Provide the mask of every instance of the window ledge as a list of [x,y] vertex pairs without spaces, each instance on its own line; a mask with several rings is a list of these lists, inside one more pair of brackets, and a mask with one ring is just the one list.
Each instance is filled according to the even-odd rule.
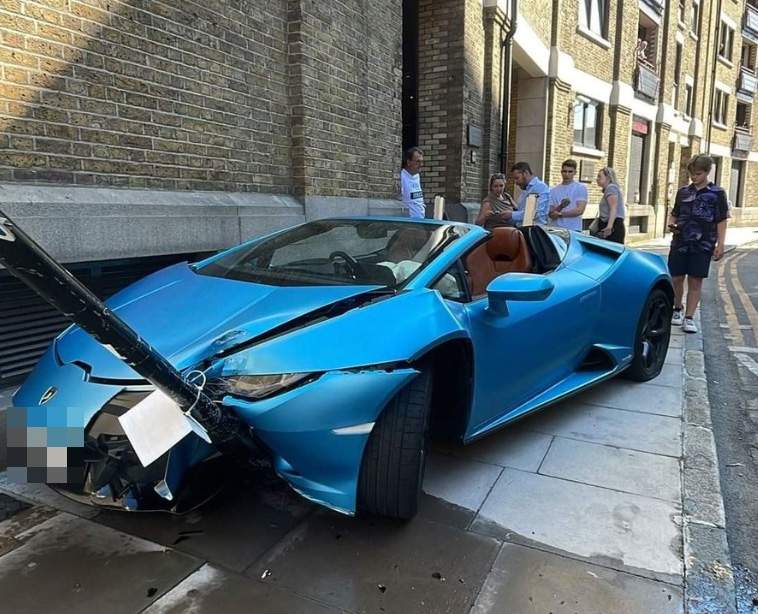
[[578,25],[576,32],[595,43],[605,49],[611,49],[611,43],[606,39],[589,29],[581,25]]
[[590,157],[597,158],[599,159],[605,156],[605,152],[598,149],[577,144],[572,145],[571,153],[574,154]]
[[734,66],[733,62],[729,58],[719,55],[718,58],[721,63],[729,67],[729,68],[733,68]]
[[727,130],[728,128],[728,126],[720,122],[714,120],[712,123],[713,126],[722,130]]
[[689,32],[689,36],[693,41],[697,42],[699,39],[698,35],[690,30]]
[[685,31],[688,29],[688,25],[684,22],[680,20],[679,19],[677,24],[679,29],[683,30],[681,31]]

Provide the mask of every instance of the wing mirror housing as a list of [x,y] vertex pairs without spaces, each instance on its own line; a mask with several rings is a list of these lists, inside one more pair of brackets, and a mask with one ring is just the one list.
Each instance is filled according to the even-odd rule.
[[497,316],[508,316],[508,305],[508,301],[544,301],[551,295],[555,287],[551,279],[545,276],[527,273],[506,273],[494,279],[487,287],[488,301],[488,311]]

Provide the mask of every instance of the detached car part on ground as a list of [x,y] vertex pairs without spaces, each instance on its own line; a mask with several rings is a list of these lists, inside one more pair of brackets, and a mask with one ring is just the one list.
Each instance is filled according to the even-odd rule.
[[[416,513],[424,473],[426,444],[430,428],[466,443],[620,373],[642,382],[659,375],[669,344],[673,287],[662,257],[557,228],[499,228],[490,233],[477,226],[448,222],[370,217],[314,221],[245,243],[197,264],[179,264],[152,275],[117,294],[106,305],[182,375],[200,371],[205,382],[202,392],[219,410],[229,429],[241,423],[260,451],[269,456],[277,473],[304,497],[345,513],[366,512],[407,519]],[[66,485],[67,492],[94,504],[129,509],[175,509],[192,476],[230,447],[212,438],[211,444],[192,433],[148,467],[143,467],[116,419],[148,394],[154,384],[78,326],[72,326],[55,340],[14,398],[16,406],[36,406],[52,386],[59,392],[51,403],[84,408],[86,469],[84,483]],[[249,454],[244,445],[232,454]]]

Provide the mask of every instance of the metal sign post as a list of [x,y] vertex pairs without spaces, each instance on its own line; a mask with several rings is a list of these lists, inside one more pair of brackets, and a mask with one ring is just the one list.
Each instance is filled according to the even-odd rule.
[[135,371],[149,381],[191,415],[207,430],[213,442],[223,451],[231,451],[254,448],[250,432],[237,415],[218,406],[199,388],[187,380],[162,356],[70,273],[58,263],[0,210],[0,263],[60,312],[104,345],[109,346]]

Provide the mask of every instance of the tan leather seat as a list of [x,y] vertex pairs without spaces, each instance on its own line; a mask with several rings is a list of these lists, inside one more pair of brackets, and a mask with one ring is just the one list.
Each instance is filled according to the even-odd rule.
[[516,228],[502,227],[492,229],[492,236],[483,244],[474,249],[466,258],[466,267],[472,295],[476,296],[484,294],[488,285],[495,277],[508,272],[531,272],[531,260],[524,235]]

